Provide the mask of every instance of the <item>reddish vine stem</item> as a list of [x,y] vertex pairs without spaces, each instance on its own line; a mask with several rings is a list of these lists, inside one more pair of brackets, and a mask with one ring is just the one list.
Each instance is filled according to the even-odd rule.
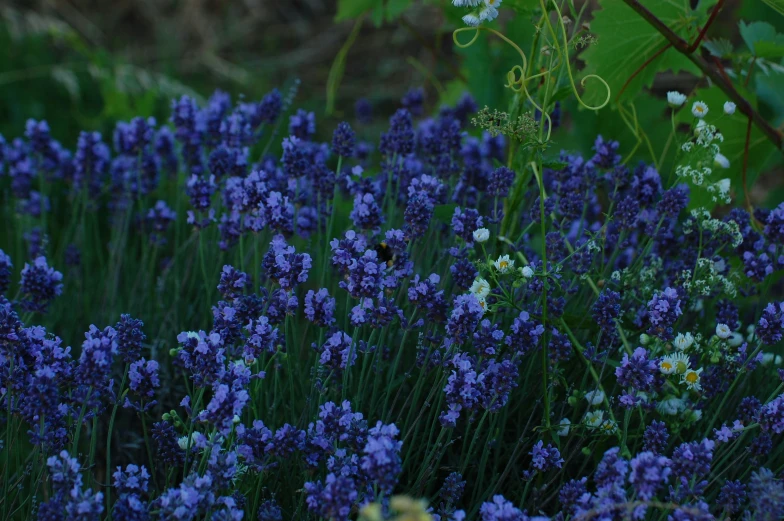
[[723,5],[724,0],[718,0],[717,4],[714,7],[708,20],[702,29],[697,38],[685,51],[690,54],[694,52],[698,48],[704,37],[708,29],[712,24],[716,18]]
[[651,56],[632,73],[626,81],[618,93],[616,97],[616,101],[618,101],[623,93],[634,78],[639,74],[654,60],[671,47],[672,47],[672,43],[665,44],[666,45]]
[[675,33],[661,20],[636,0],[622,0],[665,37],[676,49],[688,58],[728,96],[736,105],[740,112],[746,115],[780,151],[784,144],[782,133],[769,124],[718,70],[713,68],[705,59],[689,52],[691,45]]

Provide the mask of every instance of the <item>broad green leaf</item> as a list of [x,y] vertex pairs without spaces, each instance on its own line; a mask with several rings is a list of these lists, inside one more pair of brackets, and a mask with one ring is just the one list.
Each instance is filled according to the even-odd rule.
[[412,0],[387,0],[386,7],[386,20],[389,22],[396,20],[410,5]]
[[439,221],[443,222],[450,223],[456,207],[458,206],[452,202],[447,204],[437,205],[434,210],[434,218]]
[[755,56],[765,58],[774,58],[784,56],[784,35],[778,34],[773,26],[769,23],[757,21],[747,24],[743,21],[740,21],[739,28],[741,36],[750,50]]
[[[704,101],[710,109],[705,119],[706,123],[715,125],[725,138],[720,145],[720,151],[730,162],[729,169],[714,168],[710,180],[714,182],[729,177],[735,202],[743,199],[742,169],[748,119],[738,111],[731,116],[724,115],[722,108],[728,97],[717,86],[697,90],[694,95],[676,115],[676,122],[691,124],[695,122],[690,110],[692,101]],[[778,153],[765,135],[752,125],[750,140],[747,179],[747,188],[751,188],[757,176]],[[711,207],[715,206],[705,188],[691,186],[691,207],[704,206]],[[756,107],[756,98],[748,92],[740,92],[752,105]]]
[[[614,102],[629,78],[648,60],[668,44],[666,39],[652,26],[621,0],[600,0],[603,9],[596,11],[590,30],[597,38],[597,43],[589,47],[581,56],[586,63],[585,73],[600,75],[611,87],[611,98]],[[670,0],[647,0],[644,5],[671,29],[686,39],[690,39],[696,26],[705,18],[706,3],[702,2],[697,12],[691,10],[686,1]],[[689,59],[673,48],[669,48],[655,58],[629,82],[621,98],[627,100],[639,93],[643,87],[651,85],[656,74],[668,70],[675,72],[685,71],[699,74],[699,70]],[[598,105],[606,98],[606,92],[598,81],[587,79],[583,100],[590,105]]]
[[725,38],[717,38],[719,39],[704,40],[703,45],[712,55],[721,58],[729,57],[734,52],[734,48],[731,42]]
[[352,19],[362,14],[372,8],[378,5],[383,6],[382,0],[339,0],[338,3],[337,13],[335,19],[337,21],[343,21],[348,19]]

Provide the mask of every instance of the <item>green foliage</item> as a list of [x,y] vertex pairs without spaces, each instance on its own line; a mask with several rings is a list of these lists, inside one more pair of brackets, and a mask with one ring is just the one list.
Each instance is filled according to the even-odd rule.
[[413,0],[339,0],[335,20],[338,22],[356,18],[364,14],[369,13],[371,19],[376,26],[380,26],[384,22],[392,22],[401,16],[410,5]]
[[763,0],[763,2],[783,16],[784,16],[784,0]]
[[765,22],[754,22],[747,24],[742,20],[739,24],[740,33],[744,41],[754,56],[760,58],[777,58],[784,57],[784,35],[777,33],[773,26]]
[[[600,75],[611,87],[613,100],[617,99],[629,78],[647,61],[653,58],[649,64],[627,84],[621,99],[631,99],[644,88],[651,85],[656,74],[663,71],[700,73],[698,69],[676,49],[670,48],[654,58],[655,54],[667,45],[666,39],[650,24],[620,0],[602,0],[602,9],[596,12],[590,29],[598,39],[597,44],[588,47],[582,56],[586,63],[585,73]],[[669,27],[684,38],[688,37],[692,28],[703,20],[706,7],[702,1],[699,11],[690,10],[687,2],[672,0],[663,1],[657,0],[653,2],[645,2],[645,6]],[[600,89],[589,89],[584,96],[585,103],[592,104],[601,102],[606,94]]]

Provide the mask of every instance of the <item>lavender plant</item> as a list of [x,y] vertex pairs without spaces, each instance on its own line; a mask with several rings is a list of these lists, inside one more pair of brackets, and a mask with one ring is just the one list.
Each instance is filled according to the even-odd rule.
[[[568,50],[583,35],[567,31],[560,5],[552,2],[556,23],[543,7],[535,53],[545,72],[529,74],[530,57],[500,32],[481,26],[470,31],[489,31],[513,46],[522,61],[507,77],[514,110],[480,109],[470,95],[428,117],[420,89],[407,93],[379,136],[360,124],[380,115],[365,99],[357,103],[357,125],[341,121],[332,133],[310,112],[292,106],[296,88],[237,103],[219,90],[203,105],[188,97],[173,100],[169,123],[141,117],[117,124],[111,141],[95,131],[80,134],[73,154],[53,138],[45,122],[30,121],[22,138],[0,141],[3,231],[0,255],[0,408],[3,519],[77,520],[316,519],[336,520],[721,519],[745,513],[748,519],[779,519],[784,511],[784,372],[780,369],[784,306],[778,275],[784,263],[784,203],[772,210],[716,209],[694,204],[694,192],[703,189],[716,204],[732,202],[733,184],[713,173],[724,166],[722,127],[735,111],[670,92],[671,141],[679,151],[670,173],[640,161],[610,136],[597,136],[591,151],[552,150],[562,115],[556,92],[566,89],[585,105],[574,81]],[[470,2],[466,23],[474,25],[494,19],[498,4]],[[611,84],[594,75],[608,95]]]

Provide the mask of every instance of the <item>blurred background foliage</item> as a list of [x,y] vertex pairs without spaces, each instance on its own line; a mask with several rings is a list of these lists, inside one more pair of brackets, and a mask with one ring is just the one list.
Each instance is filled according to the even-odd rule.
[[[513,49],[496,39],[482,37],[466,50],[454,47],[451,32],[462,25],[460,10],[452,7],[450,0],[297,0],[274,2],[267,0],[125,0],[106,2],[98,0],[32,0],[0,3],[0,133],[8,138],[20,135],[28,118],[47,119],[56,138],[71,148],[80,130],[93,129],[109,134],[115,121],[146,114],[166,120],[171,98],[187,93],[204,99],[217,88],[254,100],[275,87],[283,88],[301,79],[296,105],[316,112],[325,136],[339,119],[352,119],[355,100],[368,97],[378,117],[369,132],[378,134],[408,88],[424,86],[429,109],[453,102],[465,91],[470,91],[480,105],[504,110],[512,100],[510,91],[504,88],[506,71],[518,61]],[[563,125],[553,135],[551,150],[589,150],[597,133],[619,140],[622,148],[647,161],[664,150],[670,127],[664,96],[669,89],[692,94],[699,89],[707,99],[723,100],[723,96],[694,75],[661,67],[650,72],[621,111],[616,104],[598,113],[580,109],[572,96],[565,97]],[[756,56],[741,22],[764,21],[775,31],[784,34],[784,17],[763,0],[728,0],[708,34],[709,41],[699,52],[716,54],[729,70],[738,70],[742,84],[743,65]],[[743,93],[757,103],[758,111],[779,130],[784,123],[784,54],[774,50],[757,61],[755,74]],[[781,156],[763,140],[752,151],[751,178],[762,175],[754,186],[751,200],[760,205],[783,200]],[[536,0],[506,0],[497,27],[526,51],[535,33],[530,17],[539,4]],[[575,50],[578,68],[586,67],[583,57],[609,47],[600,17],[612,17],[611,9],[623,9],[620,0],[589,0],[584,32],[597,41]],[[638,138],[626,126],[631,111],[648,139],[638,147]],[[687,9],[704,12],[715,1],[682,0]],[[665,174],[671,166],[664,153],[660,168]],[[569,2],[574,13],[583,8],[584,1]],[[739,168],[740,156],[729,158]]]

